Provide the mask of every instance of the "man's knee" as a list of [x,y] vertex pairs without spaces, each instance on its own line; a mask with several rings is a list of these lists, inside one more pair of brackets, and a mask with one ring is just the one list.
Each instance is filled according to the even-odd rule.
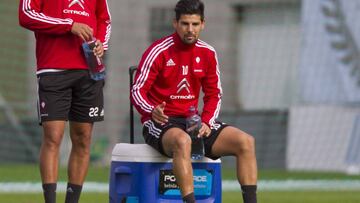
[[237,138],[238,136],[237,140],[239,147],[239,152],[243,153],[246,152],[255,152],[255,138],[247,133],[241,132],[239,137],[238,135]]
[[87,131],[82,131],[80,130],[70,136],[72,137],[71,139],[73,147],[74,148],[78,149],[76,150],[81,150],[85,153],[87,153],[89,150],[91,142],[91,133],[90,133]]
[[64,127],[62,122],[56,121],[47,121],[42,124],[43,126],[43,133],[44,131],[43,140],[43,145],[44,145],[48,148],[56,150],[60,147],[61,143],[64,133]]
[[58,150],[61,144],[61,141],[63,136],[62,134],[50,133],[46,133],[43,138],[43,145],[45,145],[48,149],[49,150]]
[[180,154],[190,152],[191,148],[191,139],[188,135],[184,133],[179,136],[176,136],[174,140],[172,148],[173,152],[173,154]]

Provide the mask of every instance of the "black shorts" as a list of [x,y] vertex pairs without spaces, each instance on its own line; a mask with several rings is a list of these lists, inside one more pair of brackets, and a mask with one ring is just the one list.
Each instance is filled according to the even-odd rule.
[[38,116],[40,125],[43,121],[64,120],[68,120],[78,122],[88,122],[90,123],[104,120],[103,93],[104,80],[96,81],[91,79],[87,70],[64,70],[66,71],[54,72],[46,72],[37,75],[38,81]]
[[[184,130],[185,132],[186,126],[186,119],[177,117],[178,118],[170,117],[168,123],[161,125],[152,120],[145,121],[143,125],[143,136],[147,144],[151,146],[163,155],[168,156],[163,150],[162,141],[162,137],[166,131],[172,128],[176,127]],[[204,138],[204,142],[205,156],[211,159],[215,160],[221,157],[214,156],[211,151],[212,147],[221,131],[223,129],[228,125],[217,120],[212,130],[211,128],[211,132],[209,136]]]

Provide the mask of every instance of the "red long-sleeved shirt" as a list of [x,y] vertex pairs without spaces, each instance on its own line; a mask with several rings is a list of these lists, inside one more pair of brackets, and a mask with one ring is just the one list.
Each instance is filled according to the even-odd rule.
[[107,2],[106,0],[20,0],[19,9],[19,21],[20,25],[30,30],[34,31],[36,39],[36,47],[37,69],[39,71],[43,69],[88,69],[83,53],[81,44],[83,43],[81,38],[71,33],[72,24],[75,22],[86,24],[92,28],[94,32],[94,37],[100,40],[103,44],[104,49],[107,50],[111,31],[111,22]]
[[212,127],[219,113],[221,102],[222,91],[221,87],[219,67],[216,53],[213,47],[202,41],[198,40],[195,44],[189,45],[183,43],[177,33],[154,42],[145,52],[142,57],[137,69],[131,93],[131,98],[132,102],[141,115],[141,121],[144,122],[151,118],[151,113],[153,109],[164,101],[166,102],[164,113],[169,116],[177,116],[184,117],[188,116],[190,107],[193,106],[197,107],[199,98],[200,88],[204,93],[204,104],[201,116],[203,121]]

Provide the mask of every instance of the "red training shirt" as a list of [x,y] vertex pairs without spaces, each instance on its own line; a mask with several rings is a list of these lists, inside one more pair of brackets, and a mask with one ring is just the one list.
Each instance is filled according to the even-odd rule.
[[142,57],[137,69],[131,93],[131,98],[132,102],[141,115],[141,121],[144,122],[151,119],[151,113],[153,109],[164,101],[166,102],[164,113],[169,116],[187,117],[191,106],[197,107],[199,98],[200,88],[204,93],[204,107],[201,115],[202,121],[212,127],[219,113],[221,102],[222,91],[221,87],[219,67],[216,53],[213,47],[200,40],[191,45],[183,43],[177,33],[175,33],[153,43],[145,52]]
[[94,37],[100,40],[103,44],[105,50],[107,50],[111,31],[111,22],[107,2],[106,0],[20,0],[19,9],[19,21],[20,25],[34,32],[36,39],[36,48],[37,70],[48,69],[88,69],[81,46],[83,42],[81,38],[71,33],[72,24],[75,22],[86,24],[92,28],[94,32]]

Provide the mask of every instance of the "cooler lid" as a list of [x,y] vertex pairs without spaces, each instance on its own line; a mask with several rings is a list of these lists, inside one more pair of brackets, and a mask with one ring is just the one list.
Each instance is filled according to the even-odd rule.
[[[150,146],[146,144],[135,144],[121,143],[117,143],[113,149],[112,154],[112,161],[138,162],[172,162],[172,159],[162,155]],[[194,161],[192,162],[201,162],[220,163],[221,161],[220,159],[214,160],[204,157],[204,158],[200,160]]]

